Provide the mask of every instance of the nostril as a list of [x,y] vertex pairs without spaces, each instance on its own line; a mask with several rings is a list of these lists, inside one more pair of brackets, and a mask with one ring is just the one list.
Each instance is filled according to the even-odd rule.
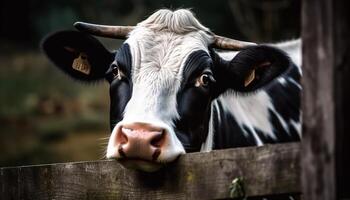
[[119,145],[118,152],[121,157],[126,157],[126,156],[123,149],[122,145]]
[[150,143],[153,146],[158,148],[162,146],[165,140],[165,134],[164,130],[159,134],[157,135],[153,138],[152,139]]
[[122,128],[121,129],[121,130],[119,134],[117,134],[117,140],[119,144],[126,144],[128,142],[128,138],[127,133],[131,131],[130,129]]

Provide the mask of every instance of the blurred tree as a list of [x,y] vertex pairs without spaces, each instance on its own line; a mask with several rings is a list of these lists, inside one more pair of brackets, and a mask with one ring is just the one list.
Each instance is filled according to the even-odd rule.
[[296,38],[300,36],[300,1],[280,0],[267,0],[263,1],[249,0],[232,0],[228,2],[233,17],[232,18],[234,22],[244,36],[250,40],[261,42],[266,42],[280,40],[284,40],[292,38]]
[[217,33],[223,35],[244,39],[263,41],[279,40],[294,37],[298,37],[300,32],[300,0],[267,0],[263,1],[251,0],[231,0],[211,1],[195,0],[191,1],[181,0],[135,0],[123,1],[103,0],[97,1],[89,0],[83,1],[73,0],[62,0],[58,1],[50,0],[45,1],[35,0],[29,0],[19,3],[15,1],[2,1],[0,4],[0,36],[2,40],[8,40],[32,46],[37,44],[40,39],[45,35],[50,32],[61,29],[72,29],[72,25],[75,21],[82,20],[98,23],[126,25],[129,24],[134,25],[149,15],[155,10],[162,8],[169,8],[173,9],[182,8],[192,8],[202,23]]

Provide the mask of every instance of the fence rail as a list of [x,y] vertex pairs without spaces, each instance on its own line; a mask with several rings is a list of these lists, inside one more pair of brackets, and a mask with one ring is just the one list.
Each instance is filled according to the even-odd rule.
[[232,180],[239,177],[243,179],[246,196],[261,196],[275,194],[300,193],[300,165],[299,161],[300,143],[281,144],[223,150],[206,153],[194,153],[181,156],[177,162],[164,168],[158,172],[151,174],[124,169],[115,161],[101,161],[69,163],[29,166],[6,168],[1,168],[0,181],[1,199],[130,199],[224,199],[230,197],[230,187]]

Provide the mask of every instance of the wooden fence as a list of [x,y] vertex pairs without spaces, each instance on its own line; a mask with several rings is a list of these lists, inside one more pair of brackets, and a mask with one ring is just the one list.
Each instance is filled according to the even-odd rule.
[[[303,67],[303,93],[302,97],[303,119],[303,140],[301,144],[291,143],[215,151],[208,153],[197,153],[184,155],[174,164],[169,166],[158,172],[151,174],[132,171],[121,168],[117,162],[111,161],[84,162],[8,168],[2,168],[0,176],[1,199],[181,199],[224,199],[232,197],[231,190],[239,188],[243,185],[247,197],[286,194],[301,194],[304,200],[323,200],[350,199],[349,183],[350,179],[350,145],[346,145],[350,140],[350,103],[350,84],[346,82],[350,76],[350,1],[344,0],[304,0],[302,9]],[[241,180],[242,184],[231,185],[233,180]]]
[[274,194],[296,194],[300,192],[300,168],[299,163],[300,143],[287,143],[286,144],[270,145],[259,147],[242,148],[214,151],[207,153],[196,153],[184,155],[175,163],[162,169],[158,172],[152,174],[125,169],[115,161],[81,162],[7,168],[2,168],[0,176],[1,199],[104,199],[221,199],[230,198],[232,188],[231,184],[234,179],[241,177],[246,196],[258,196]]

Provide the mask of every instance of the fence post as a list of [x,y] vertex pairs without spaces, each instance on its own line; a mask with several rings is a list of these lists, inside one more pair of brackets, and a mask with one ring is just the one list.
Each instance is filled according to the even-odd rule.
[[302,97],[303,105],[303,136],[301,160],[302,166],[302,184],[304,199],[311,200],[330,200],[344,198],[350,196],[346,188],[350,179],[349,172],[350,167],[349,162],[349,155],[345,155],[350,152],[349,145],[345,144],[350,141],[349,131],[350,129],[350,85],[348,81],[350,81],[350,14],[349,10],[350,4],[348,0],[303,0],[302,10],[303,65],[303,93]]

